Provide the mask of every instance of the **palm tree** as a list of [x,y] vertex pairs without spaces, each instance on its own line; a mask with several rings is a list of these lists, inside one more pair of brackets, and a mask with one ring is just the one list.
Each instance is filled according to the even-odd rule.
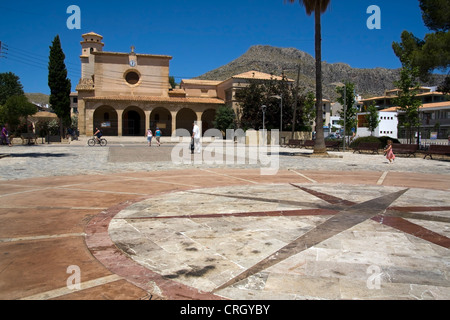
[[[322,107],[323,103],[322,84],[322,74],[321,31],[321,16],[328,8],[331,0],[299,0],[300,4],[304,6],[307,14],[307,15],[311,15],[314,11],[315,15],[315,47],[316,69],[316,119],[316,143],[314,149],[314,154],[327,154],[324,137],[323,122],[323,112]],[[297,0],[287,0],[291,3],[293,3]]]

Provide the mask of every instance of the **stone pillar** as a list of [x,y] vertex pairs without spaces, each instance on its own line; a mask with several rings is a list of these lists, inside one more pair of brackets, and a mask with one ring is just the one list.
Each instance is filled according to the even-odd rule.
[[175,134],[175,132],[177,128],[176,123],[177,111],[170,111],[172,119],[172,136],[174,132]]
[[123,116],[124,110],[120,110],[116,109],[118,117],[118,136],[121,137],[123,136]]
[[86,133],[84,133],[88,136],[92,136],[94,133],[94,114],[95,110],[88,109],[87,111],[85,108],[85,117],[86,121],[85,125]]
[[202,122],[203,111],[199,112],[198,111],[196,112],[197,118],[197,125],[198,125],[200,129],[200,133],[203,135],[203,126],[201,120]]
[[85,106],[85,102],[83,99],[79,99],[78,102],[78,125],[79,135],[84,136],[86,135],[86,121]]
[[146,133],[148,128],[149,129],[155,130],[155,128],[150,128],[151,121],[150,120],[151,112],[153,111],[149,110],[151,111],[144,111],[145,115],[145,131]]

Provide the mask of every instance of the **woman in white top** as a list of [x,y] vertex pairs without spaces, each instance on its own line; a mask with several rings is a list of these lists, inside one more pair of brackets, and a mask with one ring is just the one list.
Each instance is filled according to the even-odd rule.
[[147,132],[147,136],[148,146],[151,147],[151,144],[153,136],[151,129],[148,129]]

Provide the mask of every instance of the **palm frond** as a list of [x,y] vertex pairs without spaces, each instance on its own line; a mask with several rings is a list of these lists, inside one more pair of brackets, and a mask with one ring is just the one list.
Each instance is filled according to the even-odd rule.
[[[332,0],[298,0],[301,5],[304,6],[306,11],[307,15],[311,15],[316,10],[316,6],[319,5],[319,9],[321,13],[327,12],[326,11],[331,1]],[[297,2],[297,0],[285,0],[285,2],[293,3]]]

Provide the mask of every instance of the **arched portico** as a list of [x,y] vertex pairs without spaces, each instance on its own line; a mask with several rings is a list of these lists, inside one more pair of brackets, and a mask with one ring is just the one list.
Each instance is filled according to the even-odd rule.
[[216,115],[216,110],[214,109],[209,109],[204,111],[201,118],[202,124],[202,130],[204,134],[207,130],[214,128],[214,123]]
[[171,136],[172,132],[172,115],[170,111],[165,108],[161,107],[157,107],[151,112],[150,119],[150,127],[153,131],[158,127],[161,131],[163,136]]
[[146,124],[145,119],[145,114],[143,110],[138,107],[134,106],[130,106],[124,110],[122,117],[122,136],[144,136],[146,128],[145,127]]
[[197,115],[192,109],[188,108],[184,108],[179,111],[178,112],[176,118],[176,129],[185,129],[189,131],[190,132],[192,131],[193,125],[192,125],[194,121],[198,121]]
[[118,136],[118,115],[115,109],[110,106],[105,105],[99,107],[94,111],[93,120],[93,129],[97,128],[101,129],[104,135],[109,136]]

